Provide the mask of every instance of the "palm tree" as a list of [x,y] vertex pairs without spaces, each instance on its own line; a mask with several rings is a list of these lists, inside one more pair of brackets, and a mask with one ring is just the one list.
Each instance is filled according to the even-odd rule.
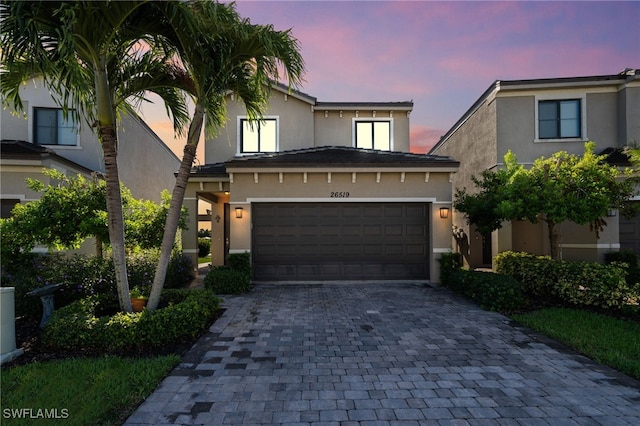
[[78,116],[83,115],[89,124],[95,126],[103,148],[106,176],[109,237],[112,248],[120,306],[125,311],[131,311],[126,265],[124,237],[124,226],[117,160],[117,114],[133,110],[128,100],[142,99],[146,90],[154,91],[163,98],[173,117],[175,129],[183,128],[187,115],[184,101],[173,80],[177,68],[164,59],[171,54],[170,45],[161,35],[167,23],[167,9],[184,10],[178,2],[124,1],[75,1],[63,2],[3,0],[0,6],[0,57],[2,61],[2,86],[3,102],[11,104],[17,110],[24,109],[19,95],[20,83],[34,76],[41,76],[49,87],[61,97],[60,106],[67,115],[72,104]]
[[213,135],[226,121],[225,95],[232,91],[244,103],[249,117],[256,119],[261,117],[268,100],[268,89],[273,81],[278,81],[281,73],[285,74],[290,86],[298,85],[304,70],[304,62],[298,50],[298,42],[292,36],[290,31],[277,31],[270,25],[253,25],[248,20],[240,18],[232,5],[223,5],[204,0],[198,0],[188,4],[194,13],[179,16],[196,18],[195,22],[185,22],[179,18],[172,20],[175,36],[174,43],[178,48],[179,57],[175,61],[183,66],[182,87],[187,89],[195,104],[183,156],[172,195],[171,202],[165,225],[160,257],[147,307],[151,310],[155,309],[158,305],[176,235],[181,208],[203,126],[207,135]]

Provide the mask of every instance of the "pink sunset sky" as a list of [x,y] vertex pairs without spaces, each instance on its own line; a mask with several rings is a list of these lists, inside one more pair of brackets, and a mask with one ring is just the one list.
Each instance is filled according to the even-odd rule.
[[[298,89],[325,102],[414,101],[414,109],[411,115],[411,152],[426,153],[495,80],[528,79],[616,74],[627,68],[640,68],[640,2],[541,1],[537,2],[427,1],[247,1],[236,1],[237,12],[257,24],[273,24],[276,30],[292,29],[293,36],[298,39],[306,65],[305,84]],[[156,114],[145,111],[146,122],[166,141],[173,139],[161,107]]]

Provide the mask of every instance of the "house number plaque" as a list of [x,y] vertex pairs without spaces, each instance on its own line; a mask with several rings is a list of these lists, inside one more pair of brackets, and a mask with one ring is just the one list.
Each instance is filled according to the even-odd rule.
[[348,198],[350,195],[350,193],[348,192],[330,192],[330,197],[333,198]]

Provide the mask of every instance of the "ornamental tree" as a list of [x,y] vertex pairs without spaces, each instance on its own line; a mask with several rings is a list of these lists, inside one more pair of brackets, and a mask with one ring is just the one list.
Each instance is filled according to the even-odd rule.
[[[2,252],[3,264],[9,264],[13,258],[22,253],[31,251],[38,244],[55,249],[67,249],[78,248],[82,242],[91,237],[96,238],[96,255],[102,257],[102,243],[110,243],[107,221],[106,182],[94,176],[90,179],[81,176],[69,177],[56,170],[45,169],[43,173],[50,178],[52,183],[46,184],[36,179],[27,179],[27,187],[41,193],[41,199],[34,201],[16,205],[12,212],[12,217],[0,220],[0,233],[2,237]],[[121,186],[125,219],[125,229],[129,248],[159,248],[162,241],[162,227],[166,218],[170,203],[170,196],[166,190],[161,203],[136,199],[126,187]],[[183,208],[179,225],[180,229],[186,229],[186,209]]]
[[503,221],[525,220],[535,224],[541,220],[547,224],[551,256],[558,258],[558,236],[557,225],[565,221],[569,221],[582,225],[588,224],[597,237],[607,224],[605,218],[610,209],[617,209],[627,216],[635,215],[637,209],[628,201],[636,194],[635,185],[636,181],[630,168],[621,170],[604,162],[604,157],[594,154],[595,143],[587,141],[583,156],[559,152],[548,158],[541,157],[528,169],[517,163],[516,156],[510,150],[504,157],[505,168],[494,172],[484,171],[480,180],[474,177],[473,181],[479,191],[472,194],[467,193],[466,188],[456,189],[454,207],[465,214],[468,222],[474,224],[480,232],[489,232],[500,228]]

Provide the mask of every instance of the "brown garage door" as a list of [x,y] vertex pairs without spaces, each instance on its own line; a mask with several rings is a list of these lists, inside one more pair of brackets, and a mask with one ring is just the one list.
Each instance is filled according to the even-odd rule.
[[620,240],[620,250],[626,250],[631,249],[640,255],[640,215],[632,218],[627,218],[620,214],[619,224]]
[[252,252],[254,279],[258,281],[273,280],[281,281],[306,280],[359,280],[426,279],[429,274],[428,203],[253,203],[252,208],[253,227],[252,236]]

